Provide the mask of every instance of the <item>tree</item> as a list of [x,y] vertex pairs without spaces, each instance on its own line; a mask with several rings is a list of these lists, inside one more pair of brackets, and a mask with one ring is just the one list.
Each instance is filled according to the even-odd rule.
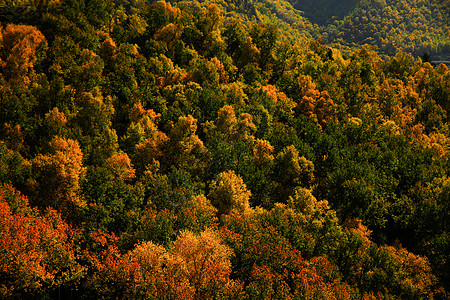
[[19,84],[23,84],[27,86],[30,82],[29,73],[33,74],[33,69],[34,65],[41,57],[47,46],[47,42],[44,36],[36,27],[25,25],[8,24],[1,34],[2,50],[4,59],[5,59],[3,69],[8,79]]
[[311,118],[315,121],[320,124],[325,124],[329,121],[337,121],[337,107],[332,100],[329,95],[327,91],[320,92],[316,89],[316,85],[312,81],[311,76],[299,76],[298,81],[300,89],[300,99],[295,110],[297,113],[301,113]]
[[238,119],[236,116],[234,108],[230,105],[225,105],[216,113],[218,114],[217,119],[213,122],[207,122],[205,131],[206,131],[208,139],[212,140],[216,139],[225,141],[231,145],[239,141],[243,141],[252,144],[254,140],[253,134],[257,129],[253,121],[252,115],[245,113],[240,114]]
[[85,169],[83,166],[83,155],[79,146],[78,142],[68,139],[67,140],[59,137],[54,137],[48,146],[47,154],[40,154],[31,161],[33,174],[37,177],[33,185],[33,203],[42,209],[46,209],[49,206],[59,211],[65,218],[73,218],[79,209],[85,205],[80,193],[80,181],[84,175]]
[[405,83],[407,82],[410,75],[411,75],[412,67],[414,60],[413,56],[404,52],[400,51],[396,53],[396,55],[390,58],[386,65],[386,73],[397,79],[401,80]]
[[274,150],[273,146],[268,141],[257,139],[253,148],[254,162],[257,166],[265,167],[271,164],[274,159],[274,157],[272,154]]
[[53,138],[55,136],[65,136],[67,131],[68,130],[66,126],[68,122],[68,121],[65,114],[64,113],[59,111],[58,107],[54,107],[52,110],[45,114],[45,124],[46,130],[49,136],[49,138]]
[[208,229],[199,234],[195,234],[189,231],[182,232],[168,250],[151,242],[144,242],[136,246],[128,255],[131,260],[138,263],[144,280],[142,285],[147,296],[160,298],[169,296],[173,299],[208,299],[221,296],[230,297],[239,292],[239,286],[229,279],[231,268],[230,258],[232,254],[232,250],[222,242],[219,236],[215,231]]
[[182,33],[182,29],[181,25],[177,25],[172,23],[170,23],[157,31],[154,36],[155,40],[164,42],[166,47],[166,53],[168,57],[173,58],[175,53],[175,46],[177,41],[180,37]]
[[272,66],[275,61],[274,51],[279,34],[278,27],[273,24],[269,24],[258,24],[253,26],[250,31],[250,35],[252,38],[254,43],[258,48],[260,52],[259,65],[262,70],[270,73],[272,70]]
[[112,156],[108,159],[108,163],[107,167],[110,171],[114,179],[123,181],[132,180],[135,176],[135,171],[131,163],[131,161],[127,154],[122,152],[123,153],[117,153]]
[[144,18],[147,21],[148,27],[147,26],[148,35],[151,36],[156,33],[156,31],[162,28],[168,24],[174,22],[180,14],[180,10],[177,8],[172,6],[170,2],[167,2],[163,0],[161,1],[156,1],[150,5],[144,6],[140,9],[140,13]]
[[230,259],[233,252],[228,246],[222,243],[218,233],[207,229],[198,235],[188,231],[183,231],[170,248],[172,255],[176,258],[181,258],[183,263],[182,267],[185,269],[185,275],[190,283],[195,289],[196,294],[195,299],[205,299],[213,297],[226,291],[227,285],[231,283],[229,277],[231,270],[231,264]]
[[210,85],[214,86],[218,85],[220,77],[218,71],[217,66],[217,62],[212,61],[208,61],[204,59],[194,59],[190,64],[189,78],[202,86],[205,85]]
[[314,177],[314,164],[303,156],[300,156],[298,150],[293,145],[285,147],[276,157],[275,160],[274,180],[279,183],[279,189],[274,196],[277,201],[280,202],[285,203],[288,198],[292,193],[295,187],[300,186],[308,187],[312,184]]
[[169,140],[167,144],[167,154],[168,161],[180,168],[188,170],[192,174],[201,178],[202,175],[205,169],[208,156],[208,151],[196,133],[197,129],[197,120],[190,115],[183,117],[179,117],[177,123],[173,124],[168,136]]
[[221,173],[217,176],[216,180],[211,183],[208,197],[213,205],[218,209],[218,215],[227,214],[233,211],[235,211],[243,213],[249,209],[249,200],[252,193],[247,188],[241,177],[235,174],[234,171],[226,171]]
[[435,295],[435,291],[433,287],[437,281],[435,277],[431,272],[431,267],[427,258],[416,255],[408,251],[400,245],[399,247],[385,246],[385,247],[394,258],[397,263],[401,273],[403,273],[405,277],[400,280],[405,293],[404,297],[429,298],[433,298]]
[[146,169],[148,165],[152,165],[155,161],[156,162],[162,161],[166,159],[166,155],[165,150],[169,139],[166,134],[158,130],[153,136],[147,138],[141,143],[136,145],[135,148],[134,154],[132,158],[133,163],[136,167],[139,175],[141,175]]
[[72,239],[76,232],[68,226],[54,210],[49,210],[40,216],[36,211],[29,208],[27,199],[22,195],[18,195],[24,207],[20,210],[13,211],[6,199],[6,191],[2,188],[0,192],[0,250],[2,254],[0,258],[0,297],[7,298],[50,297],[52,291],[58,289],[62,290],[64,295],[65,286],[74,287],[83,275],[83,268],[76,262],[76,254],[73,248]]
[[5,142],[0,141],[0,183],[11,183],[18,187],[23,188],[28,180],[31,176],[31,166],[30,161],[26,159],[19,153],[8,148]]
[[84,290],[83,294],[91,298],[113,298],[117,299],[134,298],[138,296],[140,292],[145,292],[145,289],[141,289],[143,282],[140,265],[135,260],[121,254],[118,245],[118,237],[114,234],[107,234],[100,230],[90,231],[88,237],[90,241],[89,248],[85,250],[82,257],[88,266],[88,271],[82,287]]
[[223,57],[226,46],[224,41],[221,36],[221,32],[219,28],[222,26],[223,19],[223,12],[217,4],[212,3],[204,10],[203,10],[201,15],[198,19],[198,23],[197,25],[202,33],[203,38],[202,43],[198,49],[199,53],[204,53],[205,57]]
[[19,153],[20,152],[25,153],[26,151],[26,146],[24,143],[24,134],[20,125],[11,126],[10,124],[6,123],[5,123],[3,127],[0,131],[0,137],[9,149],[10,149]]
[[125,151],[132,156],[134,155],[135,149],[136,146],[141,144],[147,139],[154,139],[158,132],[158,128],[157,126],[160,120],[161,114],[156,114],[153,109],[148,110],[144,109],[144,108],[140,102],[133,104],[130,110],[128,116],[130,123],[127,129],[125,134],[120,138],[120,144]]
[[113,106],[111,97],[104,97],[98,87],[95,87],[92,92],[88,92],[82,93],[77,102],[79,109],[76,115],[71,121],[78,125],[83,136],[79,138],[82,142],[83,149],[87,157],[91,163],[100,164],[108,158],[111,157],[116,150],[118,146],[117,142],[118,138],[116,133],[112,126],[111,118],[115,111]]

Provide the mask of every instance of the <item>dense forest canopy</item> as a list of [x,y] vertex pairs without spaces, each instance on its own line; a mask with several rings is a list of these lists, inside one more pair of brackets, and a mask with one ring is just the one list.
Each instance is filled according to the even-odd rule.
[[209,2],[204,1],[86,0],[0,0],[0,298],[129,299],[449,299],[450,207],[449,150],[450,71],[445,64],[433,65],[422,52],[432,56],[448,52],[448,1],[359,1],[334,10],[335,1],[319,1],[325,8],[320,15],[305,11],[310,2],[237,0]]

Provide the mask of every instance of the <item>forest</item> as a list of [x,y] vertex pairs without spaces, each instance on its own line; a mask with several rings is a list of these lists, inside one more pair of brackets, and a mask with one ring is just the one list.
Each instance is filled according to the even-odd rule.
[[311,1],[234,0],[230,1],[62,0],[0,0],[0,299],[450,299],[450,113],[450,71],[445,64],[433,64],[429,57],[449,52],[449,1],[416,1],[398,0],[346,1],[334,18],[328,15],[336,2],[320,0],[326,9],[312,17],[305,12]]

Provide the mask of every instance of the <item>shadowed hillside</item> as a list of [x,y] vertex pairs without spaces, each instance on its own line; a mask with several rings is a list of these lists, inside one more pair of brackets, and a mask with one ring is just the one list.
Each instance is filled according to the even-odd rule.
[[356,6],[361,0],[347,0],[343,1],[337,0],[292,0],[291,2],[295,8],[299,10],[304,12],[304,16],[314,23],[324,26],[334,22],[333,21],[342,19],[346,16],[349,15]]

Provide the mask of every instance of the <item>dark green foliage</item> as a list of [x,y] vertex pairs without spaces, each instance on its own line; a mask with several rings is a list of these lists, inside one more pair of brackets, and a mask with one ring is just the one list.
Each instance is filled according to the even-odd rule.
[[81,218],[81,222],[83,222],[85,227],[91,229],[100,229],[109,232],[121,233],[134,230],[137,222],[138,222],[143,200],[143,193],[142,189],[139,185],[133,186],[126,183],[120,180],[114,180],[110,173],[105,169],[97,167],[93,167],[88,169],[86,177],[82,187],[84,195],[87,205],[83,211]]

